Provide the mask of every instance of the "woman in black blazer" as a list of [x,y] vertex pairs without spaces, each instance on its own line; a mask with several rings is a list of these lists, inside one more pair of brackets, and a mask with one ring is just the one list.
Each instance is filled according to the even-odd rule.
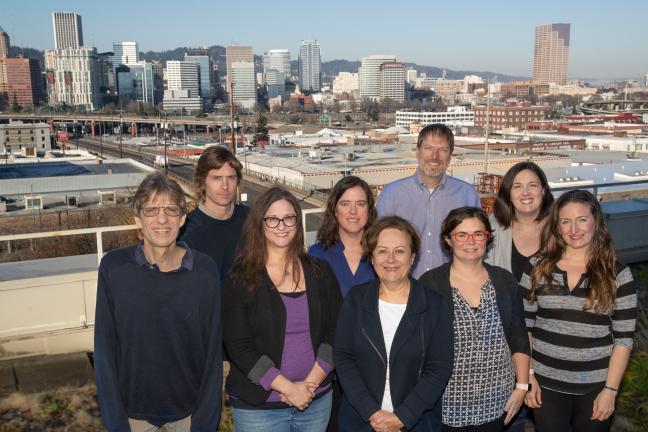
[[365,253],[371,257],[378,279],[353,288],[346,297],[338,319],[334,351],[337,374],[344,392],[338,420],[339,431],[360,432],[364,431],[391,432],[402,430],[426,431],[439,431],[441,426],[440,397],[451,373],[452,361],[452,329],[447,308],[438,294],[424,288],[409,275],[419,244],[419,238],[412,226],[400,217],[391,216],[380,220],[369,229],[365,244]]

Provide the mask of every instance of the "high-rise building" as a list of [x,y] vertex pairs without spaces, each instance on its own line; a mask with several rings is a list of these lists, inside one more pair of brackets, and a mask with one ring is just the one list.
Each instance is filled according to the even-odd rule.
[[64,103],[71,106],[81,106],[88,110],[96,110],[100,104],[100,97],[99,86],[101,80],[97,49],[87,46],[76,49],[59,49],[55,51],[46,50],[46,55],[48,66],[48,84],[51,88],[47,91],[53,96],[49,100],[50,106]]
[[133,65],[139,63],[139,55],[138,46],[137,42],[133,41],[122,41],[113,43],[113,65],[115,69],[120,65]]
[[232,91],[231,96],[232,102],[247,110],[251,110],[256,102],[256,82],[254,70],[254,63],[250,62],[233,62],[231,66]]
[[212,62],[208,54],[208,49],[191,49],[186,52],[184,57],[184,61],[198,64],[200,95],[206,102],[211,96],[212,83],[211,79],[212,75]]
[[406,79],[408,83],[413,84],[414,84],[417,78],[417,70],[415,69],[408,69],[406,72]]
[[232,87],[232,64],[235,62],[248,62],[253,64],[254,61],[252,47],[250,46],[234,45],[236,46],[227,46],[226,48],[227,86],[226,91],[229,93]]
[[533,80],[548,83],[555,83],[561,85],[567,84],[568,68],[568,63],[570,39],[570,24],[566,23],[556,24],[540,25],[535,28],[534,62],[533,65]]
[[340,94],[347,93],[351,95],[359,91],[359,78],[357,73],[344,72],[340,72],[335,78],[333,82],[333,94]]
[[380,92],[380,78],[381,72],[380,68],[383,63],[396,61],[396,55],[380,54],[376,55],[370,55],[361,59],[361,64],[359,70],[359,84],[361,97],[365,98],[378,99],[381,97]]
[[190,95],[196,97],[200,96],[198,64],[192,62],[178,61],[167,61],[167,90],[188,90]]
[[154,84],[154,104],[156,105],[163,100],[164,88],[164,68],[162,64],[156,61],[152,63],[153,76]]
[[380,94],[380,98],[384,100],[387,99],[400,103],[404,102],[405,96],[405,72],[404,65],[399,62],[386,62],[380,65],[380,79],[379,84]]
[[283,75],[283,79],[286,80],[290,78],[292,73],[291,68],[291,58],[290,51],[286,49],[272,49],[263,54],[263,65],[265,74],[269,70],[275,70],[280,71]]
[[302,40],[299,50],[299,81],[301,90],[308,92],[318,92],[321,87],[321,65],[320,46],[317,40],[310,40]]
[[81,16],[75,13],[67,12],[54,12],[52,14],[54,35],[55,49],[59,50],[64,49],[77,49],[83,46],[82,23]]
[[118,89],[117,89],[120,100],[132,100],[150,104],[154,104],[154,85],[153,66],[151,63],[139,62],[139,64],[121,65],[116,68],[117,75]]
[[9,56],[10,41],[8,33],[0,26],[0,58],[7,57]]
[[0,93],[7,93],[11,105],[15,100],[18,105],[25,107],[32,107],[40,104],[45,101],[41,83],[40,63],[39,60],[20,57],[14,58],[0,57]]

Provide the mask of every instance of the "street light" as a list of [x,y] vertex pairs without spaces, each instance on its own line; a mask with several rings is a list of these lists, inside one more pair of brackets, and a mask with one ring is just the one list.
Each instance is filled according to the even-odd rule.
[[163,134],[164,132],[164,172],[166,176],[168,172],[167,147],[167,121],[168,117],[166,111],[164,111],[165,127]]

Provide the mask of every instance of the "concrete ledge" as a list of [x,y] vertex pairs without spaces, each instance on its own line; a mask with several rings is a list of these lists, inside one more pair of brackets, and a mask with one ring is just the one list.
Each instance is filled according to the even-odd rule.
[[17,390],[26,393],[35,393],[62,386],[78,386],[94,381],[94,373],[86,352],[83,352],[69,354],[40,356],[16,359],[12,361],[17,381],[16,384]]

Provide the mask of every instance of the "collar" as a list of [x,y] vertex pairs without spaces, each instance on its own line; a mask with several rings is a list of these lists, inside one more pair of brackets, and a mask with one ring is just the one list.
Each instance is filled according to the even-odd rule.
[[214,219],[224,221],[222,220],[227,220],[231,218],[234,212],[235,206],[234,202],[231,203],[227,214],[225,218],[222,218],[218,217],[212,212],[201,202],[198,205],[199,210],[200,210],[208,216]]
[[[193,269],[194,260],[192,252],[186,242],[182,241],[178,241],[176,245],[181,247],[186,250],[179,268],[171,272],[176,272],[182,269],[189,271]],[[155,264],[151,264],[147,259],[144,253],[143,248],[143,241],[140,241],[135,248],[135,260],[137,265],[143,267],[147,267],[157,271],[159,271],[159,267]]]
[[[422,188],[429,192],[430,188],[427,185],[422,179],[420,174],[420,170],[418,167],[414,176],[418,186]],[[440,182],[434,187],[434,190],[441,189],[443,189],[446,183],[448,175],[444,173],[441,178]]]
[[[427,303],[425,295],[423,291],[424,289],[417,280],[410,276],[410,291],[405,312],[407,314],[423,313],[427,308]],[[371,287],[365,293],[362,303],[362,307],[369,312],[378,313],[378,303],[380,284],[380,280],[377,278],[371,282],[370,281]]]

